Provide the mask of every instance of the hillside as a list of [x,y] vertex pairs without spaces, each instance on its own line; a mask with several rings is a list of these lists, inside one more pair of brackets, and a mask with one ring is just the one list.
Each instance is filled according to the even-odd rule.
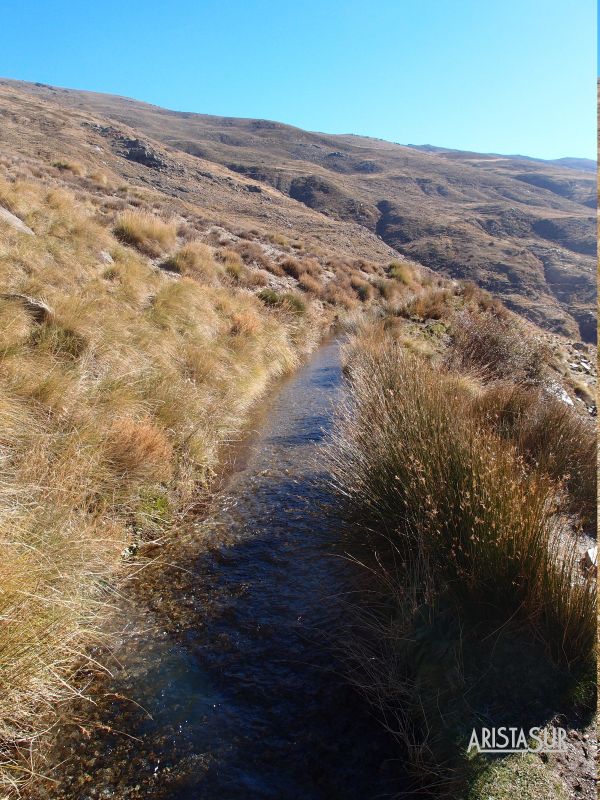
[[[32,138],[39,113],[68,114],[70,139],[80,139],[84,148],[98,148],[98,160],[118,158],[118,168],[175,195],[209,199],[215,207],[282,224],[362,256],[367,249],[383,255],[394,251],[448,276],[469,279],[500,297],[510,307],[549,330],[586,341],[594,340],[596,182],[593,163],[580,159],[537,160],[518,156],[485,155],[426,146],[412,147],[358,136],[311,133],[278,123],[261,120],[226,118],[171,111],[124,98],[4,80],[0,82],[4,120],[20,108],[32,114]],[[86,125],[86,114],[111,119],[111,124]],[[38,133],[47,148],[48,126],[41,125]],[[54,124],[52,135],[67,136],[66,130]]]
[[[368,469],[364,479],[387,473],[393,481],[374,487],[395,514],[399,479],[404,475],[410,507],[423,510],[439,494],[441,519],[449,519],[442,488],[469,474],[467,451],[481,454],[482,512],[474,511],[479,526],[494,495],[501,524],[490,518],[489,532],[516,524],[515,541],[532,533],[520,511],[536,486],[540,512],[558,517],[574,535],[567,585],[585,588],[570,622],[571,594],[557,582],[548,606],[568,616],[554,628],[574,650],[589,652],[590,584],[571,579],[592,533],[595,498],[595,372],[592,339],[593,175],[567,165],[309,133],[274,123],[179,114],[123,99],[0,80],[0,618],[0,787],[7,797],[49,797],[45,786],[70,772],[63,797],[73,800],[93,781],[95,798],[115,791],[112,768],[117,765],[130,798],[149,797],[138,778],[158,752],[162,781],[185,779],[189,764],[174,750],[166,761],[155,738],[144,738],[151,759],[132,758],[122,744],[141,742],[122,719],[113,727],[114,702],[74,711],[73,701],[103,690],[95,668],[108,662],[122,611],[155,609],[161,637],[185,637],[179,612],[198,630],[198,608],[220,614],[219,598],[205,586],[206,602],[186,602],[200,586],[197,558],[216,559],[215,576],[226,575],[231,564],[218,536],[197,534],[236,455],[236,445],[267,401],[333,331],[335,360],[300,379],[298,391],[279,412],[281,450],[280,474],[268,460],[239,487],[254,516],[240,526],[254,537],[255,519],[264,522],[269,565],[272,538],[302,520],[296,501],[310,486],[318,499],[297,530],[313,532],[327,470],[313,474],[310,459],[321,446],[324,408],[332,409],[331,369],[350,392],[360,390],[358,364],[369,381],[391,352],[406,369],[365,385],[364,414],[336,434],[341,452],[364,430],[352,451]],[[481,593],[498,586],[500,616],[510,604],[502,558],[495,560],[466,541],[482,564]],[[520,565],[510,581],[555,575],[546,559],[546,532],[533,529],[539,561]],[[278,612],[279,584],[255,580],[255,561],[247,561],[261,604]],[[357,481],[341,477],[331,501],[334,517],[342,520]],[[296,546],[284,541],[289,567],[274,570],[286,579],[297,568],[323,586],[317,572],[303,567]],[[304,490],[288,467],[297,442],[309,442],[312,455],[296,450],[298,464],[309,467]],[[278,621],[287,632],[304,614],[304,588]],[[428,476],[428,497],[413,491],[425,483],[404,469],[421,463],[441,468]],[[263,683],[262,665],[286,658],[290,649],[284,636],[281,657],[258,659],[257,679]],[[404,449],[386,473],[377,464],[399,444]],[[87,762],[90,735],[108,768]],[[264,479],[265,508],[254,508],[256,478]],[[254,630],[255,610],[235,588]],[[124,731],[115,765],[114,731]],[[340,352],[339,331],[355,343]],[[416,408],[426,416],[403,430]],[[134,699],[135,688],[105,698]],[[157,763],[143,779],[156,787]],[[141,661],[155,669],[147,649],[140,649]],[[528,593],[533,612],[546,607]],[[480,286],[494,291],[525,320]],[[286,735],[297,737],[284,712]],[[357,727],[359,753],[366,738]],[[217,757],[213,774],[225,774]],[[457,531],[471,530],[458,517]]]

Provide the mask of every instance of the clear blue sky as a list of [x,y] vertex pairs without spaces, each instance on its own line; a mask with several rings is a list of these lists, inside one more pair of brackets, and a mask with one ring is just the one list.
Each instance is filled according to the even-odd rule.
[[282,0],[118,0],[75,2],[68,0],[19,0],[3,3],[0,21],[0,76],[126,95],[175,109],[222,115],[267,118],[330,133],[360,133],[403,143],[436,145],[487,152],[518,153],[549,158],[564,156],[596,157],[596,6],[594,0]]

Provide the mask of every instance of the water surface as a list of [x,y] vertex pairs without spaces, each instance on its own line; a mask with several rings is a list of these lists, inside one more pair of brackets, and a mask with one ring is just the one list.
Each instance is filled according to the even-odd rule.
[[284,800],[366,800],[397,791],[398,753],[359,695],[344,680],[333,639],[346,613],[342,600],[355,584],[352,564],[334,554],[340,524],[324,511],[328,498],[324,459],[318,446],[331,424],[332,405],[342,390],[338,343],[324,345],[306,366],[279,387],[242,451],[208,518],[194,527],[181,564],[163,567],[155,586],[146,595],[138,590],[128,612],[132,621],[119,643],[113,678],[97,680],[88,691],[96,702],[91,716],[86,706],[80,726],[68,724],[61,734],[60,757],[66,759],[47,796],[77,798],[168,798],[172,800],[250,800],[261,798]]

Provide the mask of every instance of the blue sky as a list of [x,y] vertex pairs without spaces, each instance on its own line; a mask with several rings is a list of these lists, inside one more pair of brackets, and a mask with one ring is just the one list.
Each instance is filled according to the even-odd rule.
[[160,2],[23,0],[3,5],[0,26],[0,76],[131,96],[174,109],[224,115],[273,119],[312,130],[369,135],[403,143],[423,143],[484,152],[518,153],[549,158],[568,156],[596,157],[596,4],[591,0],[304,0],[173,0]]

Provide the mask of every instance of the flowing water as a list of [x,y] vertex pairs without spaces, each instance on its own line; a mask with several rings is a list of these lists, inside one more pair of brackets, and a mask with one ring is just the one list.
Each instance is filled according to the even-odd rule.
[[154,590],[137,594],[128,612],[132,621],[118,643],[113,676],[94,680],[87,693],[96,703],[81,706],[81,723],[63,726],[58,756],[63,762],[43,796],[67,798],[168,798],[172,800],[249,800],[266,797],[281,800],[363,800],[390,795],[399,789],[397,752],[360,697],[344,680],[332,637],[344,619],[344,595],[353,588],[355,566],[334,553],[340,529],[325,508],[328,498],[320,442],[331,424],[332,405],[342,390],[338,343],[324,345],[306,366],[280,386],[225,484],[208,519],[196,525],[182,564],[161,567]]

